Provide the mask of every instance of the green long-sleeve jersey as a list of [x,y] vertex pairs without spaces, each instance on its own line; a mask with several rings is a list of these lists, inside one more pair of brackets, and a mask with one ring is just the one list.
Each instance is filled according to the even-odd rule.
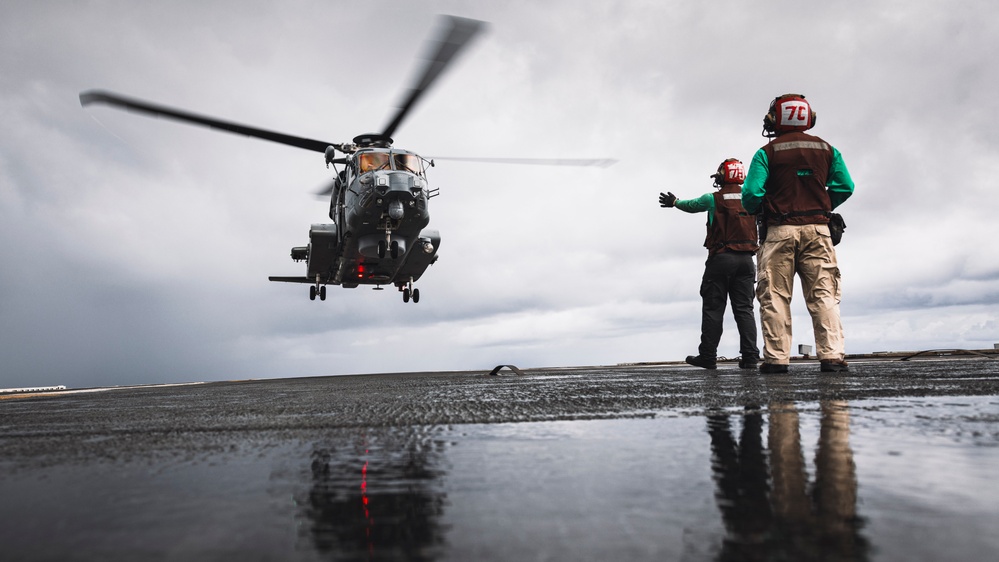
[[712,193],[706,193],[697,198],[682,200],[678,199],[675,203],[675,207],[680,210],[690,213],[708,212],[708,223],[713,225],[715,214],[715,201]]

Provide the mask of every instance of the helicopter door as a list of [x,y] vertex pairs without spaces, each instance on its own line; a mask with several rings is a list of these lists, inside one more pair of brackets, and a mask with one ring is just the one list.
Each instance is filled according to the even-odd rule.
[[342,179],[336,192],[335,203],[335,210],[333,219],[337,226],[337,240],[339,241],[343,235],[343,229],[345,225],[345,203],[346,193],[351,183],[354,179],[354,168],[349,164],[344,170]]
[[339,223],[337,216],[337,209],[343,204],[343,192],[348,184],[349,172],[347,167],[339,172],[334,180],[330,203],[329,218]]

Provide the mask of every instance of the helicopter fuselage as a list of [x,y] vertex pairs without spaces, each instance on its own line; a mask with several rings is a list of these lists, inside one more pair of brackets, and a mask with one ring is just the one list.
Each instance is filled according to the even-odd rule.
[[411,286],[437,258],[441,235],[435,230],[425,230],[430,221],[429,201],[437,192],[428,188],[423,159],[411,152],[393,148],[370,147],[359,149],[341,161],[345,168],[337,174],[332,192],[329,215],[333,224],[312,224],[309,234],[309,246],[292,248],[292,259],[306,262],[306,275],[302,277],[271,277],[272,281],[311,283],[310,297],[324,297],[326,284],[340,285],[347,288],[363,285],[394,285],[403,292],[404,300],[418,300],[418,291]]

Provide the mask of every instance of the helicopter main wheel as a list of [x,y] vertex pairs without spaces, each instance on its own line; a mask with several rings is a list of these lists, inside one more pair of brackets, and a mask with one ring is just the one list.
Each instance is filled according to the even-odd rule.
[[317,290],[315,286],[310,286],[310,300],[315,300],[317,295]]
[[378,242],[377,250],[377,254],[380,259],[385,257],[388,245],[386,241],[384,240]]
[[401,289],[403,296],[403,301],[407,303],[411,300],[415,303],[419,303],[420,294],[419,289],[412,287],[412,281],[405,286],[405,287]]
[[319,290],[319,297],[321,301],[325,301],[326,299],[326,295],[327,291],[326,290],[326,286],[322,286]]
[[392,240],[390,247],[390,253],[392,258],[395,259],[399,257],[399,244],[398,240]]

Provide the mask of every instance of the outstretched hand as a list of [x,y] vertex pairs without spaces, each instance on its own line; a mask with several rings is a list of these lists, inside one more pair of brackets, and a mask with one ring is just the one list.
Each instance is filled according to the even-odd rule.
[[660,206],[664,208],[669,207],[674,207],[677,199],[675,195],[670,192],[665,193],[661,193],[659,198]]

